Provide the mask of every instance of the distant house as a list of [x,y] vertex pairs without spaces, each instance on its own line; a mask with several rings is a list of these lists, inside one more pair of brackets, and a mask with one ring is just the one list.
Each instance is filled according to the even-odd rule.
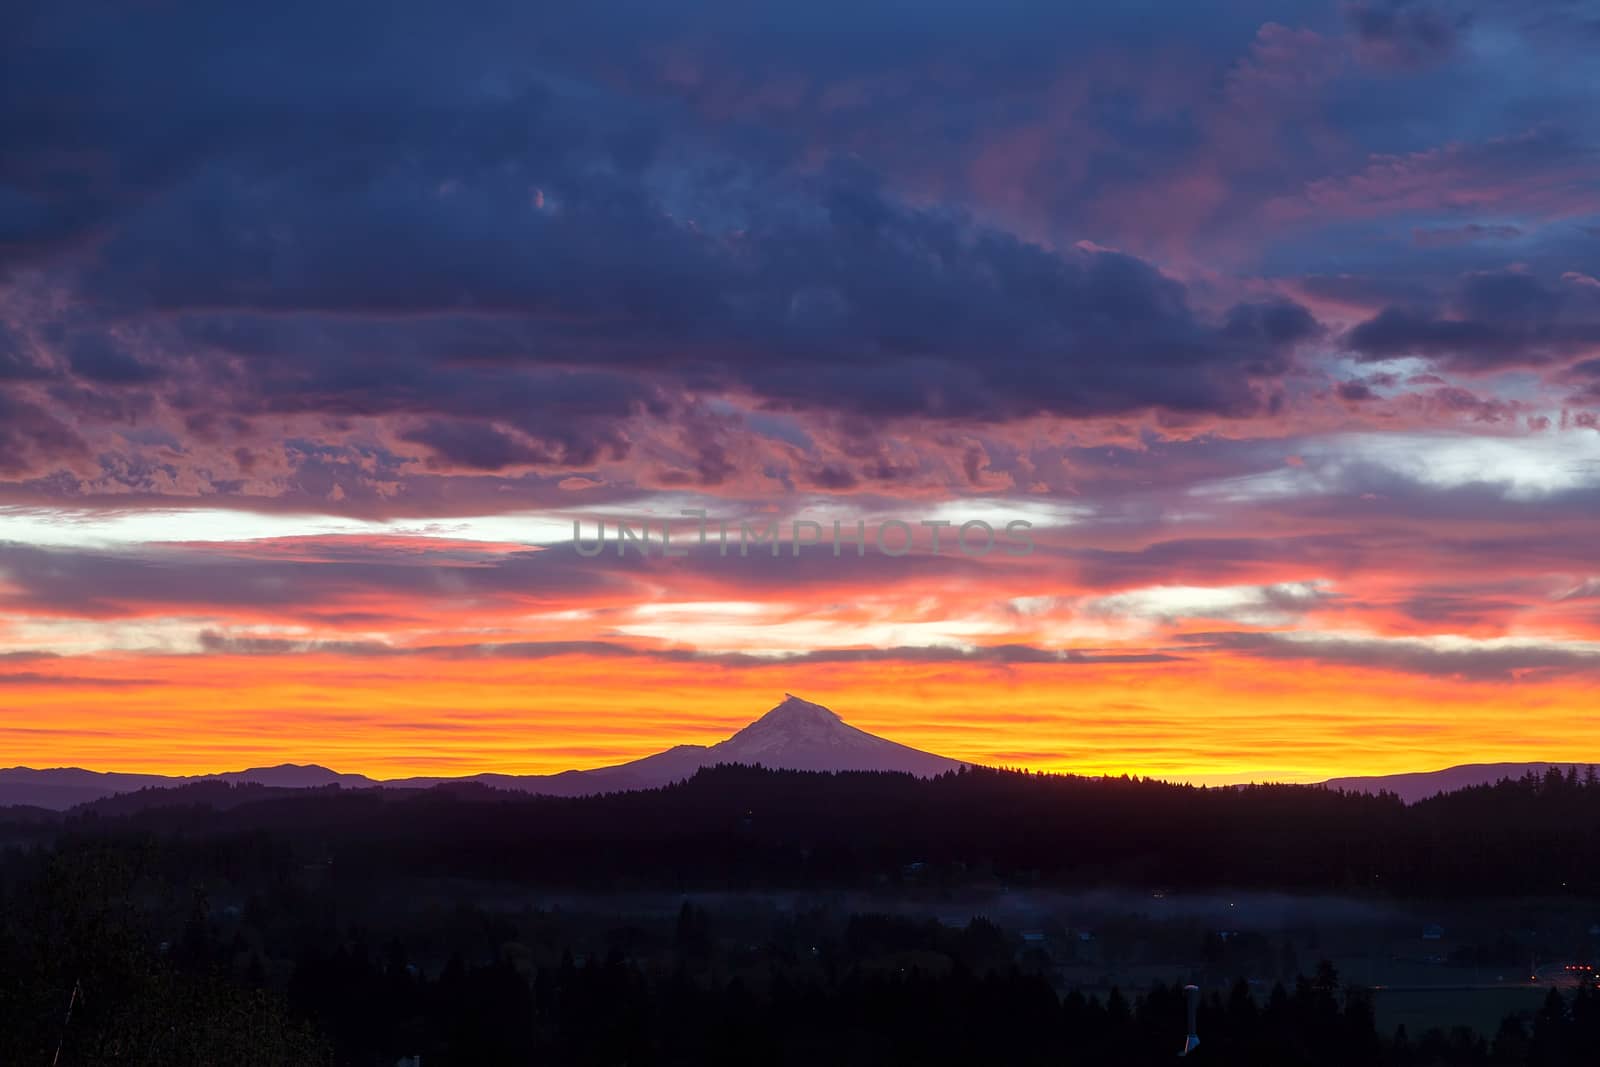
[[1438,924],[1429,924],[1424,927],[1421,935],[1423,940],[1439,940],[1443,938],[1445,932],[1443,927]]

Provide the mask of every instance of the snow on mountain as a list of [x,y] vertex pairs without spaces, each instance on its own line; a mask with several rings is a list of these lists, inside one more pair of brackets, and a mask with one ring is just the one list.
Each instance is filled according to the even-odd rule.
[[924,752],[874,735],[849,725],[827,707],[787,694],[784,701],[751,724],[707,750],[711,762],[758,764],[785,769],[901,771],[927,777],[959,768],[962,762]]
[[929,777],[959,768],[963,762],[921,751],[874,735],[849,725],[827,707],[787,694],[784,701],[725,740],[709,746],[681,745],[628,763],[549,776],[518,776],[480,775],[473,779],[495,787],[566,796],[660,787],[689,777],[703,767],[729,763],[758,764],[768,768],[821,771],[894,771]]

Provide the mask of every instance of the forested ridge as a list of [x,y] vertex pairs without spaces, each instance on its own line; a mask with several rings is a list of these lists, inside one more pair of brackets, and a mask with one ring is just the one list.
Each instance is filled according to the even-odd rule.
[[867,884],[903,878],[913,864],[921,881],[985,878],[1073,887],[1142,886],[1380,892],[1396,896],[1600,893],[1600,787],[1592,777],[1558,771],[1454,792],[1407,806],[1391,795],[1348,794],[1317,787],[1282,785],[1206,788],[1129,778],[1088,778],[973,768],[931,779],[865,772],[815,773],[721,765],[662,789],[579,798],[551,798],[465,785],[415,791],[318,789],[296,791],[211,783],[110,797],[58,818],[0,819],[7,839],[21,841],[69,836],[142,835],[242,863],[333,859],[369,870],[500,878],[536,884],[752,887]]

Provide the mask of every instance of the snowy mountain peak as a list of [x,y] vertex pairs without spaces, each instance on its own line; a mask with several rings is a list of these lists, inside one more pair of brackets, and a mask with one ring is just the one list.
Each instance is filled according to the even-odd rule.
[[785,693],[785,700],[762,716],[757,722],[771,719],[783,721],[834,723],[843,724],[842,719],[830,709],[822,705],[807,701],[793,694]]
[[867,736],[847,724],[829,709],[787,693],[784,701],[715,747],[738,750],[743,754],[752,754],[797,746],[829,746],[850,745],[859,737]]
[[707,762],[736,762],[805,770],[898,770],[927,775],[941,773],[959,766],[959,762],[920,751],[875,736],[846,723],[832,710],[791,694],[785,694],[786,700],[727,739],[710,748]]

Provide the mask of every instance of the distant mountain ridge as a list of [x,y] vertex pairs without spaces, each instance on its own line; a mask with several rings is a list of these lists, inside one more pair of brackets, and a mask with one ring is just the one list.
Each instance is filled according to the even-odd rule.
[[827,771],[894,771],[929,777],[962,767],[964,762],[915,749],[850,726],[830,709],[787,693],[781,703],[725,740],[711,745],[680,745],[627,763],[585,770],[526,776],[487,773],[460,777],[421,777],[381,780],[358,774],[343,774],[317,764],[284,764],[209,775],[179,776],[90,771],[79,768],[36,769],[23,767],[0,769],[0,805],[25,805],[61,810],[122,793],[210,781],[249,782],[280,788],[426,788],[454,782],[475,782],[504,789],[563,796],[655,788],[688,778],[703,767],[724,763],[760,764],[772,768]]
[[[831,771],[895,771],[927,778],[963,767],[962,761],[918,750],[853,727],[828,708],[788,693],[782,702],[729,737],[712,745],[682,744],[623,764],[544,775],[479,774],[459,777],[417,777],[388,780],[335,771],[322,765],[289,763],[207,775],[185,776],[92,771],[74,767],[45,769],[18,767],[0,770],[0,806],[25,805],[60,811],[103,798],[148,788],[164,788],[203,782],[255,783],[273,788],[304,789],[338,785],[344,788],[427,788],[459,781],[546,795],[575,796],[656,788],[691,777],[701,768],[722,763],[760,764],[775,769]],[[1333,778],[1318,784],[1351,792],[1393,792],[1408,804],[1441,793],[1571,766],[1581,774],[1590,765],[1546,762],[1465,764],[1433,771]]]
[[284,764],[207,775],[187,776],[93,771],[75,767],[40,769],[21,767],[0,769],[0,805],[27,805],[61,810],[109,796],[150,788],[170,787],[205,781],[252,782],[284,788],[316,788],[334,784],[352,788],[373,787],[386,784],[363,775],[338,773],[321,765]]
[[1530,772],[1542,776],[1553,767],[1565,773],[1568,767],[1575,767],[1581,776],[1585,773],[1590,763],[1513,762],[1459,765],[1433,771],[1403,773],[1379,776],[1361,776],[1334,778],[1322,783],[1326,788],[1365,793],[1389,792],[1398,795],[1406,804],[1414,803],[1442,792],[1450,792],[1475,786],[1493,784],[1504,779],[1518,779]]

